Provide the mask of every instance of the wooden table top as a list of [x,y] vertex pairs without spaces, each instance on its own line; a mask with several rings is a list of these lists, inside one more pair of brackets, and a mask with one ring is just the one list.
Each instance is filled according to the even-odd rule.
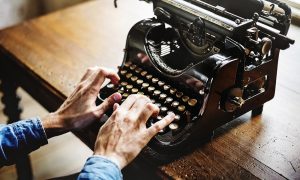
[[[121,64],[123,57],[122,50],[125,46],[127,33],[134,23],[145,18],[152,17],[152,5],[137,1],[119,1],[119,8],[115,9],[112,1],[91,1],[26,22],[14,27],[0,31],[0,41],[1,49],[12,57],[21,66],[46,84],[63,97],[67,97],[72,91],[75,85],[88,67],[97,65],[114,68]],[[300,68],[300,63],[296,57],[300,55],[298,43],[286,51],[281,53],[279,60],[279,69],[277,89],[275,98],[266,104],[262,115],[251,119],[249,113],[216,130],[215,135],[212,141],[200,147],[192,153],[178,159],[171,163],[159,167],[164,173],[174,178],[192,179],[201,178],[226,178],[249,179],[264,178],[269,179],[300,178],[300,118],[298,114],[300,105],[300,81],[297,75]],[[298,27],[291,26],[290,36],[300,42],[300,32]]]

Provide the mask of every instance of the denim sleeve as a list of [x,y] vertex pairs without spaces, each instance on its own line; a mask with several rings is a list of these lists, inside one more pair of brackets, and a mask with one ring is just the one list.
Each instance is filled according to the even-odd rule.
[[80,174],[78,178],[78,180],[83,180],[83,179],[87,180],[91,179],[96,180],[121,180],[123,179],[122,174],[119,168],[116,164],[102,156],[97,156],[93,155],[95,156],[90,157],[86,162],[83,169]]
[[15,163],[16,159],[29,153],[39,148],[39,147],[48,143],[47,137],[41,123],[40,119],[37,117],[33,118],[6,125],[1,125],[0,128],[0,167],[6,165],[10,165]]

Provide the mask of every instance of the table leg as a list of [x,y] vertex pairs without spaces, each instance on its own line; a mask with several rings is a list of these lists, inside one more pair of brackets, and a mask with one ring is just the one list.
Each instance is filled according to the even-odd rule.
[[[8,118],[8,123],[11,123],[16,122],[20,120],[20,115],[22,111],[22,110],[19,106],[20,97],[17,94],[17,87],[13,82],[12,80],[8,79],[6,79],[2,77],[1,80],[0,89],[3,93],[2,102],[4,105],[4,113]],[[28,180],[33,179],[32,171],[29,156],[25,156],[20,158],[16,161],[16,169],[17,171],[18,179],[22,180],[24,179]]]

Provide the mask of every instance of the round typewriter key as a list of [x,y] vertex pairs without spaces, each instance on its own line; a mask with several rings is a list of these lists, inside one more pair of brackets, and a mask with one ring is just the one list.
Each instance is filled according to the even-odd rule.
[[157,78],[153,78],[152,80],[152,84],[153,82],[154,84],[158,82],[160,80]]
[[133,70],[137,67],[134,63],[133,65],[130,66],[130,69]]
[[143,70],[141,68],[137,67],[135,70],[136,73],[139,73]]
[[174,101],[171,106],[175,108],[177,108],[179,106],[179,102],[178,101]]
[[179,107],[177,108],[179,112],[184,112],[185,110],[185,106],[183,105],[179,105],[181,106],[177,106]]
[[160,134],[164,134],[166,132],[165,128],[163,129],[158,132]]
[[146,76],[147,72],[148,71],[142,71],[141,74],[141,76]]
[[187,96],[183,96],[182,99],[183,102],[187,102],[189,99],[189,97]]
[[127,80],[128,79],[132,77],[132,73],[127,73],[126,76]]
[[126,87],[126,89],[130,90],[131,89],[133,88],[133,85],[128,84]]
[[168,108],[166,107],[161,107],[160,110],[161,115],[162,114],[166,114],[166,113],[168,110]]
[[155,89],[155,87],[151,86],[148,87],[148,92],[151,93],[153,93]]
[[168,97],[167,96],[165,103],[168,104],[172,103],[173,99],[174,98]]
[[153,95],[157,97],[158,96],[162,93],[161,92],[160,90],[155,90],[153,94]]
[[[153,118],[153,123],[157,122],[163,119],[161,116],[156,116],[158,117]],[[153,125],[153,124],[152,123],[152,125]]]
[[160,94],[159,97],[160,100],[164,100],[167,96],[166,94]]
[[180,115],[175,115],[174,120],[175,121],[177,122],[180,121]]
[[139,79],[135,82],[139,85],[143,84],[143,80]]
[[203,89],[202,88],[199,92],[200,95],[204,95],[205,94],[205,90]]
[[162,120],[163,119],[162,116],[157,116],[156,120],[157,119],[158,120]]
[[177,99],[178,98],[181,98],[183,95],[183,93],[178,91],[176,94]]
[[188,102],[189,105],[193,107],[194,106],[197,104],[197,100],[195,99],[190,99]]
[[171,88],[170,91],[171,94],[175,94],[177,90],[175,88]]
[[123,99],[124,98],[126,98],[130,95],[127,93],[126,93],[122,94]]
[[146,79],[150,80],[153,76],[151,74],[147,74],[149,75],[146,75]]
[[170,125],[168,126],[170,130],[175,131],[179,129],[179,125],[175,123],[170,123],[172,124],[168,124]]
[[138,89],[136,88],[134,88],[130,91],[134,94],[138,93]]
[[137,81],[138,77],[136,76],[132,76],[131,79],[133,82]]
[[123,65],[126,67],[128,67],[133,63],[129,61],[130,62],[127,62]]
[[165,84],[166,83],[162,81],[158,81],[158,86],[164,86]]
[[144,92],[139,92],[136,94],[144,95]]
[[143,83],[142,86],[142,88],[148,88],[149,87],[149,83]]
[[110,89],[112,89],[116,86],[113,84],[108,84],[106,87]]
[[125,93],[124,92],[123,90],[119,89],[117,92],[121,94]]
[[154,98],[153,100],[152,98],[151,101],[154,105],[155,101]]
[[156,106],[160,108],[161,106],[161,104],[159,103],[155,103]]
[[170,86],[168,85],[164,85],[163,88],[165,91],[169,90],[170,88]]
[[121,81],[121,86],[127,86],[129,84],[127,82],[123,81],[122,83]]
[[127,72],[127,70],[121,70],[120,73],[121,75],[125,75]]

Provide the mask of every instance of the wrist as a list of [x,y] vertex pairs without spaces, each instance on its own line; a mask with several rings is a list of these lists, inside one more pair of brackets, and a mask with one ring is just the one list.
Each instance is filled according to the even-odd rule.
[[118,166],[118,167],[121,171],[126,165],[125,159],[124,161],[123,159],[118,157],[119,156],[113,155],[106,155],[102,153],[93,152],[95,153],[92,155],[96,156],[100,156],[101,157],[109,160]]
[[42,118],[42,125],[48,138],[49,138],[63,134],[69,131],[62,122],[63,122],[62,117],[55,113],[49,113],[49,114]]

